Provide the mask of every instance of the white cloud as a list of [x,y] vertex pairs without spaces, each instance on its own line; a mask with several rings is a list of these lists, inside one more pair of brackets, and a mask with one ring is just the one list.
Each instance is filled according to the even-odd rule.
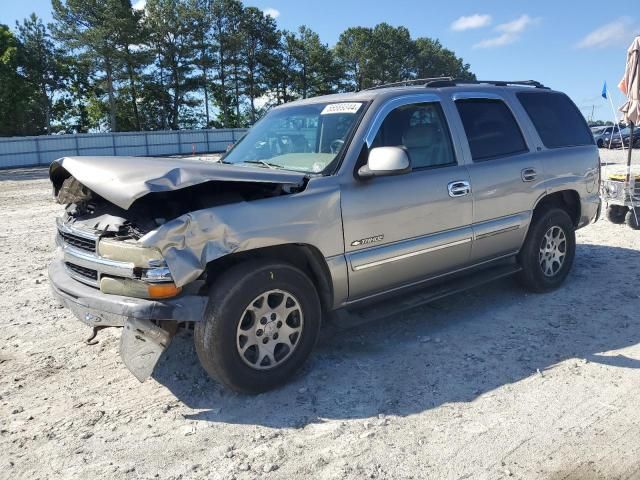
[[634,33],[638,26],[633,25],[633,20],[628,17],[621,17],[594,30],[584,37],[576,46],[579,48],[603,48],[611,46],[626,46],[631,42],[634,37]]
[[451,24],[450,28],[455,31],[461,31],[480,28],[488,26],[491,24],[492,19],[491,15],[485,14],[474,14],[467,16],[462,16],[457,19]]
[[280,11],[274,8],[264,8],[263,11],[265,15],[270,16],[275,19],[279,17],[280,15]]
[[525,14],[510,22],[504,23],[497,26],[495,30],[513,34],[517,34],[521,33],[530,26],[538,22],[539,19],[531,17]]
[[523,32],[540,21],[540,18],[533,18],[525,14],[511,21],[496,26],[495,31],[500,33],[500,35],[483,40],[474,45],[474,48],[492,48],[504,46],[515,42],[520,39]]
[[132,6],[133,9],[136,10],[144,10],[146,6],[146,0],[137,0]]

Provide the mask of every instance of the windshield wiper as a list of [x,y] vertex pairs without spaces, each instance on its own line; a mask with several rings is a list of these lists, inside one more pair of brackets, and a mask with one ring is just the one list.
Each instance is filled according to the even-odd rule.
[[253,164],[259,164],[271,169],[280,169],[284,168],[284,167],[278,164],[272,163],[267,162],[263,160],[246,160],[242,162],[244,163]]

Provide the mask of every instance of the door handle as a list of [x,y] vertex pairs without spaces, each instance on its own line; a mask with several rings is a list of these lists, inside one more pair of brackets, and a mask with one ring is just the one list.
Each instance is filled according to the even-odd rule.
[[521,171],[521,177],[523,182],[529,182],[534,181],[537,177],[537,171],[533,168],[526,168]]
[[448,193],[450,197],[458,197],[465,196],[471,193],[471,184],[467,181],[453,181],[448,184]]

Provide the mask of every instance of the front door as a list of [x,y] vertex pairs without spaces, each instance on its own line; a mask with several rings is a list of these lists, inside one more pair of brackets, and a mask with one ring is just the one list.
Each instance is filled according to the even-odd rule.
[[468,265],[472,240],[472,197],[467,170],[463,164],[459,148],[452,140],[449,127],[438,99],[434,95],[414,96],[407,98],[396,98],[384,108],[369,137],[369,149],[385,146],[401,146],[407,150],[413,172],[403,175],[353,181],[343,186],[341,195],[346,254],[349,273],[349,299],[355,300],[377,293],[417,282]]

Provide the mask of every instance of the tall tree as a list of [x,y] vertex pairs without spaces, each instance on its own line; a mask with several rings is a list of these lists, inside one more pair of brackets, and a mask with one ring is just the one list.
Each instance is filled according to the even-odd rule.
[[240,46],[239,41],[239,30],[243,9],[242,3],[237,0],[212,0],[211,9],[213,19],[211,32],[214,45],[214,56],[217,73],[217,87],[214,94],[220,109],[220,119],[223,126],[228,127],[235,123],[231,121],[234,99],[230,87],[230,81],[233,59],[237,57]]
[[151,54],[143,47],[148,33],[143,27],[144,10],[134,10],[131,6],[130,0],[120,0],[121,6],[118,17],[114,23],[113,37],[115,42],[118,71],[116,79],[123,79],[128,100],[118,100],[122,107],[118,109],[118,120],[127,130],[141,130],[142,124],[138,104],[140,99],[138,94],[141,73],[142,69],[151,62]]
[[411,78],[413,71],[413,59],[415,52],[415,45],[407,28],[403,27],[394,27],[384,23],[376,25],[372,30],[366,50],[369,57],[369,68],[366,86],[372,86]]
[[404,27],[395,27],[382,23],[373,28],[355,27],[347,29],[341,35],[335,49],[336,57],[345,69],[345,79],[348,87],[358,90],[386,83],[425,77],[446,76],[469,79],[475,78],[470,71],[470,66],[450,50],[444,48],[439,41],[428,38],[412,39],[408,30]]
[[0,24],[0,136],[24,135],[25,120],[24,113],[28,104],[28,93],[24,86],[24,78],[18,72],[20,65],[19,61],[20,45],[18,40],[8,26]]
[[421,37],[415,40],[416,52],[414,59],[414,64],[415,74],[417,78],[426,78],[444,76],[449,76],[469,80],[474,80],[476,76],[471,73],[469,63],[464,63],[462,59],[456,56],[454,52],[443,47],[439,40]]
[[95,70],[94,74],[104,79],[108,100],[109,124],[112,131],[117,131],[117,120],[115,82],[115,75],[119,65],[120,54],[118,46],[118,33],[121,28],[121,19],[129,16],[131,9],[130,0],[52,0],[54,22],[53,27],[53,34],[69,51],[76,53],[80,59],[93,59]]
[[253,7],[249,7],[244,10],[241,24],[243,63],[243,80],[244,92],[249,102],[249,118],[252,125],[257,119],[256,99],[267,93],[266,85],[267,81],[267,69],[273,62],[274,56],[279,44],[279,33],[274,18],[264,14],[263,10]]
[[17,23],[18,37],[21,47],[22,72],[27,86],[32,93],[32,101],[30,107],[30,114],[33,132],[38,134],[51,133],[51,126],[54,95],[62,86],[60,71],[60,54],[56,49],[47,29],[43,23],[36,15],[32,14],[21,23]]
[[146,13],[145,20],[150,33],[149,39],[155,53],[161,88],[165,90],[166,96],[163,106],[166,127],[176,130],[180,127],[180,116],[185,107],[194,107],[194,101],[189,95],[197,86],[197,81],[192,76],[195,53],[193,47],[194,43],[192,35],[193,12],[189,10],[184,2],[173,0],[148,0],[146,6]]
[[370,79],[371,57],[371,43],[370,39],[372,32],[371,28],[361,27],[351,27],[344,31],[340,36],[338,42],[335,47],[335,54],[338,60],[343,67],[345,74],[344,82],[347,89],[354,89],[358,91],[369,86]]
[[326,44],[322,43],[318,34],[305,25],[298,28],[297,34],[292,37],[292,51],[296,66],[296,71],[294,76],[296,91],[303,98],[331,93],[335,91],[338,81],[341,76],[340,65],[335,61],[333,53]]
[[213,27],[212,0],[187,0],[187,7],[190,17],[193,19],[192,30],[192,35],[194,54],[194,63],[200,72],[199,81],[199,87],[202,91],[205,114],[206,125],[209,126],[211,122],[210,113],[210,96],[209,94],[210,72],[214,64],[214,45],[212,31]]

